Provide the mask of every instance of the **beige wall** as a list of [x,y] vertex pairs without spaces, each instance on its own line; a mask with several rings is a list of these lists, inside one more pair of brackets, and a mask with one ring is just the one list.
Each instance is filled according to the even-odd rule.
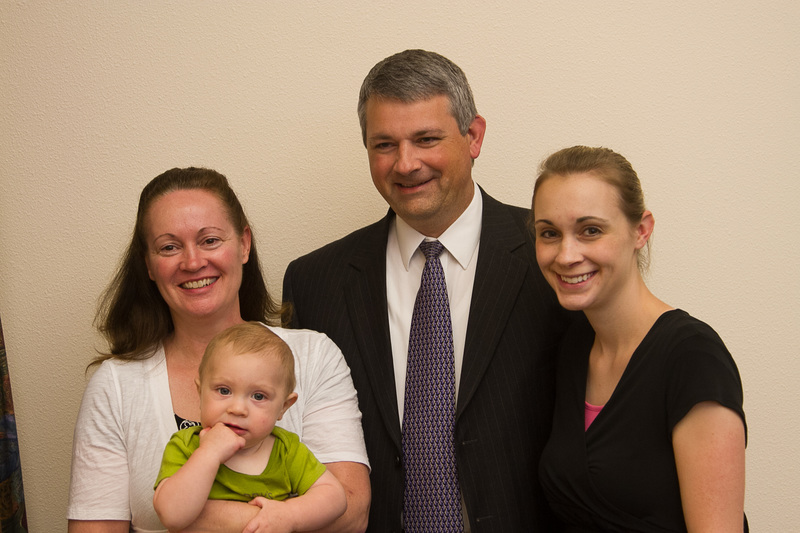
[[800,484],[796,385],[800,375],[799,248],[798,243],[800,101],[800,5],[795,0],[680,2],[644,1],[484,2],[410,1],[330,7],[335,2],[0,2],[0,305],[13,387],[31,532],[64,530],[72,429],[85,382],[84,369],[99,341],[91,327],[96,299],[111,274],[131,230],[139,190],[153,176],[173,166],[206,165],[228,174],[253,222],[271,289],[278,295],[284,267],[292,259],[383,215],[386,206],[371,184],[354,108],[360,82],[374,62],[404,48],[419,47],[442,52],[465,69],[488,127],[483,152],[474,169],[477,182],[502,201],[527,205],[537,164],[548,152],[572,144],[607,145],[627,155],[639,172],[657,223],[651,286],[659,296],[709,322],[724,337],[743,374],[749,429],[746,509],[757,531],[794,531],[800,519],[796,494]]

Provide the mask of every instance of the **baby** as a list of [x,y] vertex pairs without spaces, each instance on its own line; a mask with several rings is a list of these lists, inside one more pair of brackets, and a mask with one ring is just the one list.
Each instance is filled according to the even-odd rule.
[[293,355],[287,344],[261,323],[249,322],[232,327],[215,336],[206,348],[199,370],[198,389],[201,401],[201,426],[184,429],[174,434],[165,449],[161,468],[155,486],[154,507],[163,524],[169,529],[184,529],[196,520],[208,499],[244,501],[261,508],[244,531],[306,531],[324,527],[343,514],[346,508],[345,492],[339,482],[312,454],[295,434],[274,426],[296,399]]

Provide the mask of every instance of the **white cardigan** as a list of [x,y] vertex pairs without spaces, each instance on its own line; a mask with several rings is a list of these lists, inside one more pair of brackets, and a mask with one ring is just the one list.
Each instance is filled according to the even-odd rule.
[[[170,396],[164,349],[159,345],[157,352],[146,360],[129,362],[111,359],[104,362],[92,376],[84,394],[74,433],[72,469],[67,517],[72,520],[130,520],[133,532],[165,532],[152,506],[153,487],[160,465],[164,447],[177,428]],[[308,330],[271,329],[291,347],[295,357],[298,400],[277,424],[297,434],[322,463],[345,461],[368,464],[356,394],[348,367],[339,349],[326,335]]]

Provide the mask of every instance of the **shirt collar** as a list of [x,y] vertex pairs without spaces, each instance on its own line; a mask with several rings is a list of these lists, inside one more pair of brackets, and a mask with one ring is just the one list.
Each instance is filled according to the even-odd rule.
[[[480,239],[482,216],[482,195],[478,186],[473,183],[473,199],[467,208],[451,226],[446,229],[438,239],[463,269],[466,269],[473,257],[478,246]],[[418,249],[421,242],[428,238],[411,227],[401,218],[397,216],[394,223],[400,254],[403,262],[403,266],[408,272],[412,257]]]

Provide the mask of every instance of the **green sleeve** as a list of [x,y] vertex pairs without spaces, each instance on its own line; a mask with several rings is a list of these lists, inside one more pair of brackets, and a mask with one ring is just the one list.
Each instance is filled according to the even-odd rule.
[[154,485],[154,490],[162,480],[173,475],[185,464],[189,457],[199,447],[199,433],[203,428],[199,426],[194,426],[174,433],[165,448],[159,473],[156,481]]
[[309,449],[300,441],[296,434],[284,430],[276,427],[273,432],[277,437],[286,443],[286,455],[285,464],[292,488],[292,492],[301,495],[308,491],[308,490],[326,470],[325,465],[319,462]]

